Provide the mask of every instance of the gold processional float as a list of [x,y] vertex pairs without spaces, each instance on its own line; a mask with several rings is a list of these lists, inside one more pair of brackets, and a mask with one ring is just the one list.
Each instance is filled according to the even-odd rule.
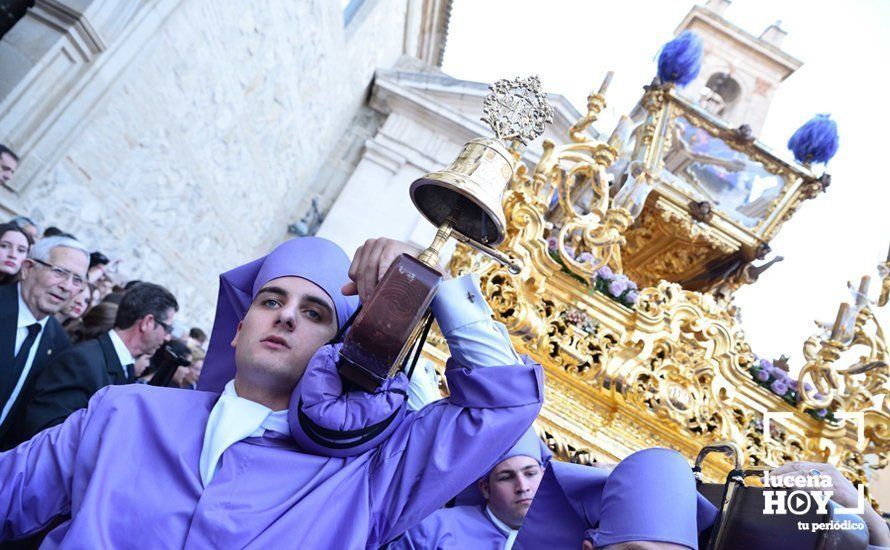
[[[887,342],[873,310],[886,305],[890,291],[890,257],[879,266],[881,294],[875,303],[868,298],[870,277],[863,277],[850,302],[840,306],[835,323],[805,341],[798,379],[791,378],[786,358],[771,361],[758,358],[746,340],[732,296],[740,287],[750,284],[779,257],[758,265],[769,253],[769,242],[805,201],[818,197],[831,182],[828,173],[817,175],[809,165],[781,157],[757,141],[746,126],[732,128],[677,93],[676,83],[653,80],[630,115],[623,117],[606,143],[586,132],[604,107],[610,73],[600,89],[588,96],[587,113],[569,130],[570,141],[562,146],[545,139],[540,161],[531,169],[519,159],[525,144],[540,134],[552,115],[536,77],[498,81],[485,101],[486,118],[499,140],[472,140],[450,168],[426,176],[468,196],[489,201],[488,213],[503,232],[498,254],[460,244],[448,266],[453,275],[476,273],[496,319],[508,327],[517,350],[538,360],[546,369],[546,402],[535,426],[558,459],[586,464],[615,463],[636,450],[657,446],[675,449],[692,461],[705,446],[722,443],[737,451],[743,467],[776,466],[791,461],[828,462],[856,483],[866,485],[868,469],[885,468],[890,447]],[[730,457],[715,453],[702,466],[704,480],[722,482],[734,465]],[[443,337],[434,331],[424,351],[441,368],[448,353]]]

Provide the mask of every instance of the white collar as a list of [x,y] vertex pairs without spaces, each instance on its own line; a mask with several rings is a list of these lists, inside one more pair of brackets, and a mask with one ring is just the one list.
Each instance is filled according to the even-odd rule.
[[485,510],[486,514],[490,520],[507,538],[507,542],[505,543],[504,550],[510,550],[512,547],[516,537],[518,534],[518,530],[511,527],[502,521],[491,511],[490,507],[486,503]]
[[265,405],[237,396],[233,380],[228,383],[211,411],[206,425],[199,465],[202,482],[205,487],[210,483],[219,466],[219,462],[226,449],[245,438],[254,437],[261,437],[266,430],[289,435],[290,431],[287,420],[287,409],[273,412]]
[[287,422],[287,409],[273,412],[269,407],[239,396],[235,389],[235,380],[230,380],[213,406],[207,419],[207,426],[204,430],[204,441],[201,446],[201,455],[198,466],[201,472],[201,480],[206,487],[212,480],[224,452],[234,444],[249,437],[262,437],[264,432],[269,431],[290,436],[290,427]]
[[214,405],[207,420],[199,465],[202,482],[205,487],[210,483],[219,465],[219,461],[226,449],[245,438],[252,437],[258,431],[262,432],[261,424],[271,412],[269,408],[255,402],[237,397],[233,388],[229,394],[223,393]]
[[[269,430],[283,435],[290,436],[290,430],[287,419],[288,409],[277,411],[271,411],[261,425],[261,430]],[[234,380],[230,380],[226,385],[221,395],[235,397],[242,401],[255,402],[239,397],[235,389]],[[259,432],[253,437],[258,437],[262,436],[262,431],[258,430]]]
[[204,430],[204,441],[201,447],[201,455],[198,466],[201,473],[201,480],[205,487],[209,484],[217,470],[222,454],[230,447],[243,439],[250,437],[261,437],[266,430],[290,436],[290,428],[287,423],[287,409],[273,412],[270,408],[239,396],[235,389],[235,381],[231,380],[226,386],[207,418],[207,426]]
[[45,328],[46,324],[49,320],[49,316],[46,316],[42,319],[38,321],[25,302],[24,302],[21,291],[21,283],[17,283],[18,313],[17,328],[25,328],[35,323],[39,323],[41,325],[41,329]]
[[133,355],[126,346],[116,329],[112,329],[108,333],[121,365],[125,368],[129,365],[134,364],[135,362]]

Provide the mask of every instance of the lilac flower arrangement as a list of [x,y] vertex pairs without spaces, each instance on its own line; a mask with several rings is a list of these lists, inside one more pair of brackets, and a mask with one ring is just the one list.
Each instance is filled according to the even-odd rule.
[[[754,362],[749,368],[749,372],[757,383],[766,388],[793,406],[797,406],[802,398],[799,388],[799,381],[791,378],[785,370],[776,365],[771,360],[756,358]],[[804,412],[819,420],[826,420],[830,422],[836,422],[836,418],[830,409],[818,409],[807,408]],[[805,383],[805,389],[810,393],[813,389],[812,384]],[[816,397],[821,399],[822,395],[817,392]]]
[[603,266],[597,270],[593,281],[593,285],[596,290],[603,293],[627,307],[633,308],[639,296],[637,284],[629,279],[625,274],[616,274],[607,266]]
[[[616,274],[607,266],[599,267],[591,281],[587,281],[568,269],[563,263],[558,251],[558,239],[552,235],[548,240],[548,250],[551,256],[563,266],[563,271],[587,285],[629,308],[633,308],[639,296],[639,290],[636,283],[632,281],[624,274]],[[582,252],[575,258],[574,251],[571,247],[565,247],[565,251],[579,263],[593,264],[596,260],[595,256],[588,252]]]
[[[548,240],[548,251],[551,257],[562,266],[562,271],[584,284],[589,286],[588,281],[582,277],[579,276],[567,268],[561,258],[558,251],[558,241],[556,237],[551,236]],[[574,250],[570,247],[566,247],[566,252],[570,255],[574,257]],[[578,257],[584,256],[584,252]]]

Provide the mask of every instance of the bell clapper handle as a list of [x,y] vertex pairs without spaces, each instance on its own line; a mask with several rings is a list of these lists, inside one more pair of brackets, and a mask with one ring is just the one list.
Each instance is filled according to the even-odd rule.
[[522,266],[512,258],[501,252],[493,248],[478,242],[474,241],[459,233],[454,233],[452,236],[457,240],[477,250],[490,257],[502,265],[506,267],[511,274],[516,275],[522,271]]
[[454,221],[450,215],[439,227],[432,243],[418,256],[418,260],[430,267],[437,270],[439,269],[439,256],[441,249],[447,241],[452,236]]
[[460,212],[456,207],[439,227],[432,243],[418,256],[418,260],[433,268],[438,269],[441,249],[447,241],[451,237],[477,250],[490,257],[507,268],[511,274],[516,275],[521,272],[522,266],[510,257],[496,249],[473,240],[458,232],[454,231],[455,220],[459,217]]

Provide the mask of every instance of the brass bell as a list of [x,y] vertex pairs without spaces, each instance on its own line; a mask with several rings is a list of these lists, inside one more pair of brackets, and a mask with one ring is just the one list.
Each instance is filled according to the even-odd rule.
[[[506,221],[502,205],[504,191],[513,176],[520,148],[543,133],[545,124],[552,120],[553,109],[547,102],[538,77],[499,80],[491,86],[491,93],[486,96],[483,107],[485,115],[482,120],[488,123],[497,139],[475,138],[466,143],[458,157],[446,169],[430,173],[412,183],[410,187],[410,196],[415,206],[438,230],[433,243],[419,256],[419,260],[433,267],[438,261],[439,251],[450,236],[475,248],[508,267],[510,272],[518,274],[522,267],[507,255],[493,248],[506,239]],[[512,145],[508,148],[504,143],[508,139]]]
[[476,138],[466,143],[458,157],[444,170],[429,173],[412,183],[409,194],[415,206],[428,221],[438,228],[451,216],[453,231],[477,243],[494,247],[504,241],[506,221],[502,206],[503,193],[513,174],[512,154],[499,140]]

